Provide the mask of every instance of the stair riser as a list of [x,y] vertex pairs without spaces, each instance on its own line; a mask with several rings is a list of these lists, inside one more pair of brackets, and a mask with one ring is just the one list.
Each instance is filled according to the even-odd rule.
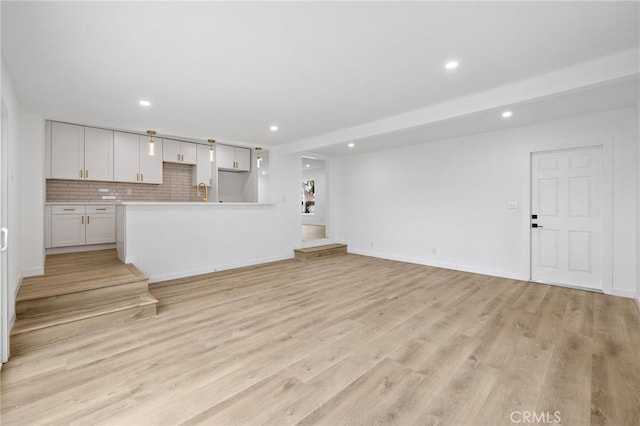
[[319,251],[307,253],[301,252],[295,252],[295,258],[299,260],[308,260],[320,258],[325,257],[347,254],[347,251],[346,247],[340,247],[338,248],[334,248],[326,250]]
[[17,319],[19,319],[41,314],[56,311],[74,306],[82,306],[115,297],[120,297],[133,296],[148,292],[148,280],[145,279],[140,281],[113,286],[94,289],[31,300],[20,301],[16,303],[16,313]]
[[51,344],[60,342],[84,335],[107,329],[121,324],[156,315],[156,303],[151,303],[101,315],[63,324],[58,324],[48,327],[18,334],[11,336],[11,355],[20,354],[35,348]]

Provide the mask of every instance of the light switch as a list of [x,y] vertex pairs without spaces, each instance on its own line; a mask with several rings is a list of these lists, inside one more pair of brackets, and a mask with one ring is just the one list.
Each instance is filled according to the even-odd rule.
[[517,209],[518,207],[518,205],[517,200],[511,200],[509,201],[508,202],[508,209]]

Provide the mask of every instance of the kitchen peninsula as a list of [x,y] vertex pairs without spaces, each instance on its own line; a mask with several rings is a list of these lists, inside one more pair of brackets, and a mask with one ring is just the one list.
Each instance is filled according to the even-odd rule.
[[125,202],[116,205],[117,241],[118,256],[121,261],[135,264],[154,282],[279,260],[292,257],[291,243],[276,231],[277,227],[264,225],[287,221],[276,204],[262,203],[182,203]]

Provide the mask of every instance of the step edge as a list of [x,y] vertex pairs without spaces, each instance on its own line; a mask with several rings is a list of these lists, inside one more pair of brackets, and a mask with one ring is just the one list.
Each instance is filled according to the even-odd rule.
[[[57,321],[53,321],[49,323],[36,325],[22,329],[19,328],[19,320],[17,320],[11,332],[11,336],[19,335],[33,331],[53,327],[83,320],[83,319],[99,317],[110,313],[114,313],[123,311],[138,307],[142,307],[159,303],[157,299],[153,298],[153,300],[142,300],[139,302],[113,309],[101,309],[91,315],[88,313],[85,315],[70,316]],[[23,319],[34,318],[32,317],[28,317]]]
[[16,303],[47,298],[85,292],[100,289],[111,287],[116,287],[122,285],[132,284],[134,283],[146,281],[148,282],[148,278],[141,278],[135,277],[130,280],[119,282],[113,284],[91,288],[79,289],[74,291],[70,291],[59,293],[54,293],[46,295],[42,295],[34,297],[26,296],[28,297],[23,296],[21,298],[19,293],[16,299]]

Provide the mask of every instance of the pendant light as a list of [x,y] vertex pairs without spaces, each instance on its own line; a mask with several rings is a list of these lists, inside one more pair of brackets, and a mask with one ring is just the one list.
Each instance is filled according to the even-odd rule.
[[256,147],[255,149],[257,153],[256,164],[258,169],[259,168],[260,168],[262,160],[260,153],[262,148],[260,147]]
[[156,134],[156,131],[152,130],[147,130],[147,132],[146,132],[150,137],[148,145],[148,155],[151,156],[155,156],[155,143],[154,139],[153,139]]
[[210,162],[214,162],[215,161],[214,156],[214,148],[215,140],[213,139],[208,139],[208,141],[210,144],[209,156],[209,160]]

